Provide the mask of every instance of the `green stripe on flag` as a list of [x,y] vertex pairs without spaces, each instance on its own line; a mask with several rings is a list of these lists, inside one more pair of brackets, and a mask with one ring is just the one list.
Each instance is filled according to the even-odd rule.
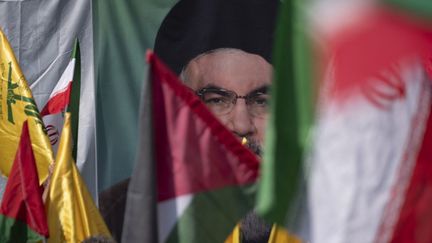
[[399,8],[401,9],[399,10],[406,12],[410,12],[416,16],[417,17],[426,18],[424,19],[432,20],[432,1],[430,0],[383,0],[384,4],[385,4]]
[[176,225],[170,234],[166,242],[188,243],[195,242],[224,242],[231,233],[240,218],[241,218],[253,208],[254,198],[256,189],[256,185],[236,187],[228,187],[218,190],[200,193],[194,195],[191,203],[178,220]]
[[38,242],[44,239],[43,237],[28,227],[26,223],[7,217],[3,215],[0,215],[0,242],[5,243],[35,242]]
[[70,97],[70,100],[67,111],[71,112],[72,116],[71,121],[71,125],[73,141],[73,147],[72,156],[76,162],[77,157],[78,135],[79,111],[80,100],[81,78],[81,61],[80,48],[78,39],[76,39],[71,58],[75,58],[75,65],[73,77],[72,86]]
[[307,145],[308,134],[313,120],[312,83],[310,43],[306,37],[306,25],[301,12],[300,1],[284,1],[281,7],[276,34],[276,40],[273,54],[275,69],[275,75],[272,86],[271,113],[266,133],[264,160],[262,164],[262,176],[259,187],[257,206],[257,211],[266,218],[276,223],[285,223],[286,215],[290,205],[295,200],[302,174],[302,164],[304,152]]

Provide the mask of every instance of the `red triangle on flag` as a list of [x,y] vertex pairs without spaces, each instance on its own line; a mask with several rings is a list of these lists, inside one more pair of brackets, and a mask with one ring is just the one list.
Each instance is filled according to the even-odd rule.
[[248,149],[243,146],[236,137],[217,120],[194,93],[180,82],[176,76],[165,66],[161,62],[153,53],[148,53],[148,60],[151,66],[152,94],[152,107],[155,148],[155,157],[157,164],[158,201],[162,201],[183,195],[218,189],[229,186],[240,186],[256,182],[258,176],[259,164],[257,157]]
[[24,122],[19,144],[15,159],[8,180],[3,197],[0,209],[0,214],[24,223],[34,231],[46,237],[48,236],[48,229],[44,206],[42,200],[42,192],[39,186],[39,181],[36,168],[35,159],[31,143],[27,121]]

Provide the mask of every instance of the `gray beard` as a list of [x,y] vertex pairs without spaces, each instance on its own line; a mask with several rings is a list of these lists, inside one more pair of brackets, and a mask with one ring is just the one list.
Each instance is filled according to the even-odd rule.
[[262,146],[256,141],[249,138],[249,140],[247,144],[246,145],[250,150],[258,156],[261,157],[262,155]]
[[268,240],[270,236],[272,226],[273,225],[268,223],[255,214],[252,210],[244,217],[240,224],[241,234],[242,243],[257,243],[268,242]]

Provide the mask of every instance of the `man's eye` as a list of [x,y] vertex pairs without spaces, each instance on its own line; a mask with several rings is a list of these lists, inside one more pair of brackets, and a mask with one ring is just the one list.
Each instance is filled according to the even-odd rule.
[[212,105],[220,105],[229,103],[229,98],[230,97],[215,93],[211,93],[209,92],[202,97],[205,104]]
[[225,103],[224,99],[220,98],[208,98],[210,99],[206,99],[203,101],[207,104],[221,104]]
[[251,101],[252,105],[254,105],[267,106],[268,104],[268,97],[256,97]]

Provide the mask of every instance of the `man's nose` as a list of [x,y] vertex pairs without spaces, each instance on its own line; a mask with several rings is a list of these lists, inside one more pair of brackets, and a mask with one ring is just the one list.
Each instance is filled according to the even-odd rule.
[[233,110],[231,111],[228,123],[228,128],[235,134],[240,137],[244,137],[254,135],[252,134],[256,133],[256,128],[252,116],[248,110],[245,100],[241,99],[238,99],[236,104],[234,106]]

